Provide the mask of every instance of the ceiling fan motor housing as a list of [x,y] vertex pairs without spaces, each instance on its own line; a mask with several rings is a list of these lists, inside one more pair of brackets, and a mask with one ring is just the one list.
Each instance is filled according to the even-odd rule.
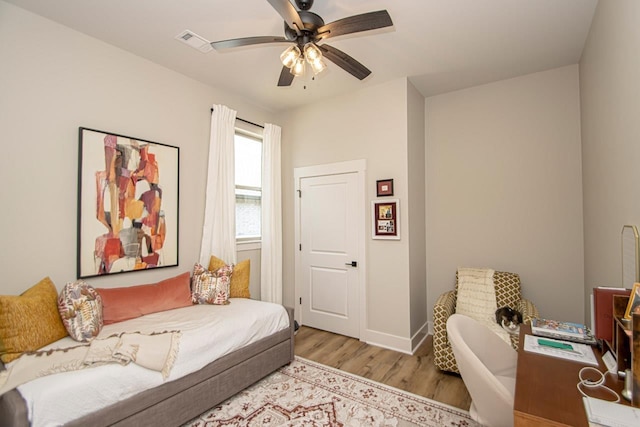
[[304,26],[304,30],[314,33],[319,27],[325,26],[324,20],[318,15],[312,12],[306,11],[300,11],[299,14],[301,20]]
[[[304,11],[300,11],[299,14],[300,19],[304,27],[300,29],[302,34],[307,36],[310,40],[315,38],[317,29],[325,25],[324,20],[318,15],[312,12]],[[289,26],[285,20],[284,25],[284,30],[285,38],[290,41],[296,40],[299,36],[294,28],[289,27]]]

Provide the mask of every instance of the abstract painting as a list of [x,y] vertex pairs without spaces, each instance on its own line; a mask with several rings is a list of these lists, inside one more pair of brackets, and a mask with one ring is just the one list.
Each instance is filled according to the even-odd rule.
[[83,278],[178,265],[178,244],[179,148],[172,146],[116,134],[80,127],[79,132],[78,228],[78,277]]

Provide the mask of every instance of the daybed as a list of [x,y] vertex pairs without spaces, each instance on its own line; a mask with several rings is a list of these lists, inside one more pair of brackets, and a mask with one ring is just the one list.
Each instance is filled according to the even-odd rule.
[[[293,311],[279,305],[241,298],[231,298],[229,305],[193,305],[152,314],[104,326],[98,337],[133,331],[145,333],[180,330],[179,351],[169,376],[163,381],[161,373],[143,368],[132,363],[125,366],[110,364],[40,377],[0,396],[0,426],[57,425],[82,426],[179,426],[218,404],[282,366],[292,362],[294,355],[294,332]],[[97,400],[115,399],[120,393],[134,393],[124,398],[112,401],[99,409],[92,403],[85,404],[85,398],[97,393]],[[78,342],[66,337],[42,349],[77,346]],[[129,391],[140,384],[155,384],[140,391]],[[105,392],[115,387],[114,395],[100,396],[103,385]],[[85,412],[81,416],[66,420],[69,412],[73,414]],[[192,365],[185,367],[185,362],[202,364],[194,369]],[[63,416],[51,415],[49,411],[59,411]],[[35,421],[28,418],[39,412]],[[269,317],[262,317],[263,308]]]

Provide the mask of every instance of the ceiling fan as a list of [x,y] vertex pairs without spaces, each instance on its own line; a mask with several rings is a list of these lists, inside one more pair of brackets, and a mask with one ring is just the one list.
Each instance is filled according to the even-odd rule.
[[314,0],[295,0],[298,11],[289,0],[267,0],[284,20],[284,37],[270,36],[261,36],[241,38],[211,42],[211,46],[216,50],[220,50],[252,45],[278,43],[293,43],[280,56],[283,66],[278,82],[278,86],[291,86],[294,77],[304,75],[305,60],[316,74],[320,72],[326,67],[323,58],[327,59],[357,78],[363,81],[372,71],[344,52],[325,43],[318,44],[328,38],[392,26],[393,22],[387,11],[383,10],[356,15],[334,21],[326,24],[320,16],[310,11]]

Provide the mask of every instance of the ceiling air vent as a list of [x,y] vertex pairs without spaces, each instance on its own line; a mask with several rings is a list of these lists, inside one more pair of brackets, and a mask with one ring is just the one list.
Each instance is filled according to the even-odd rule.
[[188,30],[186,30],[174,37],[178,40],[203,53],[206,53],[212,50],[210,42],[202,37]]

